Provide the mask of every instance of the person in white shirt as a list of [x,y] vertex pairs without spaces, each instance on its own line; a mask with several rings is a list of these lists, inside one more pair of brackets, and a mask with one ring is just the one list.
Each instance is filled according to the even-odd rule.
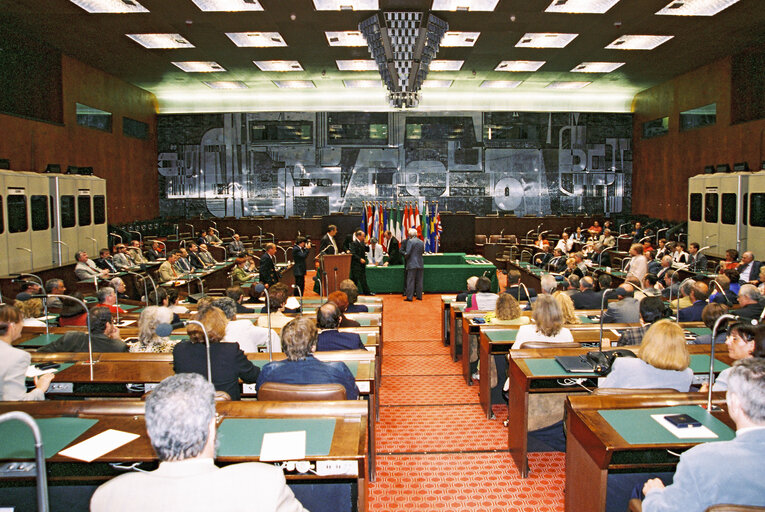
[[383,261],[383,251],[382,247],[378,242],[377,238],[371,237],[367,254],[367,265],[373,265],[375,266],[382,265]]
[[538,296],[533,306],[532,319],[534,323],[529,325],[524,325],[519,328],[515,341],[511,348],[514,349],[520,349],[525,342],[532,341],[561,342],[573,342],[573,336],[568,328],[563,327],[564,321],[563,313],[559,304],[553,296],[547,294],[543,294]]
[[629,254],[632,258],[626,268],[629,274],[633,275],[638,279],[638,283],[642,283],[648,271],[648,263],[646,258],[643,254],[643,244],[635,243],[630,246]]
[[560,239],[554,248],[561,250],[564,254],[568,254],[573,248],[574,240],[570,238],[568,232],[563,232]]
[[[243,352],[248,353],[253,353],[258,351],[258,347],[267,347],[269,340],[269,330],[266,328],[255,326],[251,320],[247,319],[236,320],[236,303],[232,298],[226,297],[215,299],[211,304],[212,306],[221,309],[229,321],[226,326],[225,337],[220,341],[238,343]],[[272,328],[270,331],[271,352],[281,352],[280,336]]]

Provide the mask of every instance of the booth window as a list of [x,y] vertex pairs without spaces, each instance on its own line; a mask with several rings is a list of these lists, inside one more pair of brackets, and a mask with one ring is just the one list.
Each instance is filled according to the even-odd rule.
[[50,222],[50,226],[51,228],[55,228],[55,207],[54,198],[51,194],[51,196],[49,196],[49,204]]
[[718,222],[718,193],[705,193],[705,211],[704,218],[705,222],[712,223]]
[[737,203],[737,197],[735,193],[723,193],[721,200],[721,221],[723,224],[734,225],[736,224]]
[[32,231],[38,231],[47,230],[49,227],[48,200],[48,196],[44,195],[33,195],[31,198],[31,211]]
[[702,195],[699,193],[691,193],[690,196],[690,202],[689,200],[690,208],[690,220],[698,222],[702,220]]
[[77,197],[78,220],[78,226],[86,226],[91,225],[91,203],[89,195],[81,195]]
[[4,233],[5,229],[3,215],[3,199],[1,195],[0,198],[0,234]]
[[646,139],[666,135],[669,130],[669,117],[666,116],[661,118],[645,122],[642,124],[643,138]]
[[108,132],[112,132],[112,114],[108,112],[82,104],[76,103],[76,120],[78,125],[96,129]]
[[104,195],[95,195],[93,198],[93,210],[94,224],[98,225],[106,223],[105,197]]
[[765,226],[765,193],[751,193],[750,218],[750,225],[756,227],[761,227]]
[[27,209],[27,199],[25,195],[7,195],[7,202],[8,226],[9,233],[14,233],[25,232],[28,230]]
[[712,103],[704,106],[685,111],[680,113],[680,130],[685,131],[712,125],[716,124],[716,103]]
[[65,195],[60,198],[61,206],[61,228],[70,228],[75,226],[76,224],[75,214],[74,197],[73,195]]
[[742,208],[742,217],[741,217],[743,225],[747,225],[749,219],[748,218],[749,195],[748,193],[747,193],[743,195]]

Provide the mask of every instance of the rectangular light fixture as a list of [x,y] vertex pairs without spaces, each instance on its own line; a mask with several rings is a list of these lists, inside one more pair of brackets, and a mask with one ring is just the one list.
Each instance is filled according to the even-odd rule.
[[585,87],[592,82],[580,81],[555,81],[548,84],[545,88],[558,89],[579,89]]
[[280,88],[293,89],[301,89],[314,88],[316,87],[313,81],[307,80],[278,80],[273,82],[276,86]]
[[356,80],[343,80],[343,83],[346,88],[382,88],[382,80],[368,80],[358,79]]
[[125,35],[147,49],[165,49],[188,48],[194,48],[194,45],[182,36],[178,34],[149,33],[147,34],[127,34]]
[[353,47],[367,47],[367,42],[360,31],[325,31],[325,35],[330,46]]
[[314,8],[318,11],[340,11],[349,10],[347,11],[379,10],[379,0],[313,0]]
[[277,32],[236,32],[232,33],[226,33],[226,36],[239,47],[286,47],[287,45],[281,35]]
[[518,47],[541,48],[561,48],[565,47],[578,36],[578,34],[568,33],[526,33],[515,46]]
[[222,72],[226,71],[221,65],[216,62],[206,61],[184,61],[182,62],[173,62],[171,63],[186,72]]
[[522,82],[522,81],[493,80],[484,80],[480,85],[481,88],[489,88],[506,89],[510,89],[518,87]]
[[303,71],[302,67],[298,61],[282,60],[271,60],[269,61],[253,61],[254,63],[261,71],[275,72]]
[[457,71],[461,69],[464,63],[464,60],[441,60],[437,59],[431,61],[429,65],[429,71]]
[[69,0],[89,13],[127,13],[150,12],[138,2],[134,0]]
[[624,62],[583,62],[571,70],[571,72],[592,73],[608,73],[613,71],[624,65]]
[[488,11],[490,12],[495,10],[498,0],[433,0],[431,11],[460,11],[469,12]]
[[427,79],[423,81],[422,88],[449,88],[453,84],[452,80]]
[[440,46],[443,47],[470,47],[474,46],[481,33],[479,32],[471,32],[447,31],[441,41]]
[[355,60],[336,60],[336,64],[339,71],[378,71],[378,66],[375,60],[367,59],[357,59]]
[[646,35],[626,35],[618,38],[604,48],[609,49],[632,50],[651,50],[666,42],[675,36],[670,35],[668,36]]
[[228,12],[251,11],[263,11],[264,9],[261,5],[258,0],[192,0],[200,10],[207,12]]
[[239,81],[202,81],[205,85],[213,89],[248,89],[247,85],[243,82]]
[[740,0],[673,0],[661,10],[656,12],[657,15],[697,16],[713,16],[732,5]]
[[535,72],[544,65],[547,61],[526,61],[520,60],[510,61],[502,61],[495,67],[494,71],[519,72]]
[[602,14],[606,12],[620,0],[554,0],[547,8],[544,12],[559,13],[579,13]]

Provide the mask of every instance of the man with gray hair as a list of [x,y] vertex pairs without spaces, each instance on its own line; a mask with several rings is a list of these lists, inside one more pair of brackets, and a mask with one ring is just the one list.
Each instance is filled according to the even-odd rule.
[[[90,310],[90,337],[93,352],[128,352],[128,346],[120,339],[120,331],[113,323],[112,314],[107,307],[97,306]],[[49,344],[39,348],[38,352],[89,352],[88,334],[81,331],[68,331],[61,337]]]
[[117,295],[115,289],[109,286],[105,286],[98,290],[97,295],[98,305],[109,308],[110,312],[113,313],[125,314],[128,312],[117,305]]
[[150,472],[132,472],[119,476],[98,487],[91,500],[90,507],[91,512],[143,512],[176,510],[193,511],[230,511],[246,509],[254,511],[301,512],[305,510],[289,488],[281,470],[273,466],[255,462],[234,464],[219,469],[214,463],[216,438],[215,388],[198,374],[177,374],[162,381],[147,398],[145,408],[145,420],[147,433],[160,462],[158,469]]
[[765,506],[765,481],[762,477],[762,462],[765,457],[765,358],[749,358],[738,361],[730,371],[726,401],[729,414],[736,426],[736,436],[733,440],[702,443],[682,453],[670,486],[666,486],[660,479],[647,480],[643,488],[644,498],[642,504],[643,512],[656,512],[681,510],[689,512],[703,511],[716,504],[747,505]]
[[423,259],[424,249],[424,242],[418,238],[416,229],[409,229],[407,242],[402,251],[405,259],[406,279],[406,296],[405,301],[412,301],[415,295],[418,300],[422,300],[424,275],[424,263]]
[[[53,278],[46,281],[45,286],[45,290],[48,295],[52,294],[61,295],[66,293],[66,288],[63,280],[57,278]],[[48,308],[61,308],[64,306],[58,297],[50,297],[46,299]]]
[[272,329],[269,336],[269,330],[263,327],[255,326],[252,321],[245,319],[236,319],[237,309],[237,303],[231,297],[221,297],[211,301],[211,306],[215,307],[221,310],[229,321],[226,325],[225,335],[221,342],[227,342],[238,343],[242,351],[246,353],[254,353],[258,351],[258,347],[264,346],[267,347],[270,338],[272,352],[281,352],[279,340],[279,335]]
[[765,307],[765,300],[755,286],[751,284],[745,284],[740,287],[738,295],[738,302],[742,307],[731,312],[741,318],[747,320],[758,320],[761,316]]
[[557,289],[557,282],[554,276],[550,274],[544,274],[540,279],[540,283],[543,294],[553,294]]

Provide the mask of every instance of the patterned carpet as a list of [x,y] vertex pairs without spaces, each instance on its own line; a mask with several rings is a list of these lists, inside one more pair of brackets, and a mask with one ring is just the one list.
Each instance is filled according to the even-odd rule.
[[513,511],[550,512],[563,510],[564,453],[530,453],[531,477],[522,480],[507,451],[507,433],[500,419],[507,417],[507,406],[494,406],[494,412],[499,420],[487,421],[478,403],[478,386],[468,387],[462,379],[460,365],[451,361],[448,349],[441,344],[440,294],[425,295],[424,301],[406,302],[398,295],[384,296],[385,349],[382,370],[385,377],[380,392],[380,421],[377,425],[377,481],[369,484],[369,509],[374,512],[417,511]]

